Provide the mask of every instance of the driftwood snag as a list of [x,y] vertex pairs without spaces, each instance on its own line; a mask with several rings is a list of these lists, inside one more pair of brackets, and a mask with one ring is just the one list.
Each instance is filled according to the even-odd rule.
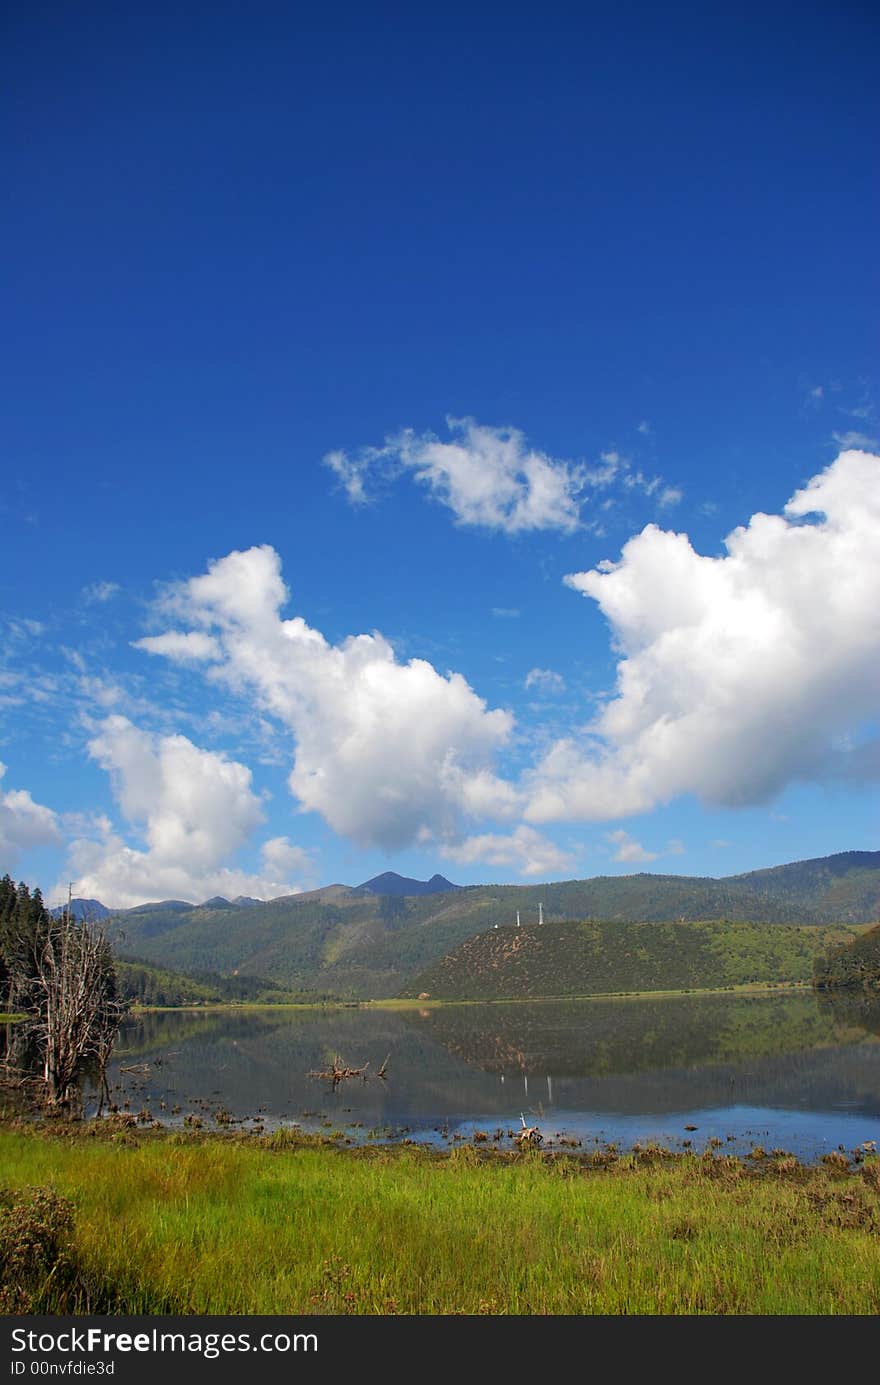
[[308,1075],[314,1078],[331,1082],[334,1091],[342,1081],[352,1078],[361,1078],[363,1082],[367,1082],[367,1070],[370,1066],[369,1061],[359,1067],[351,1067],[343,1064],[339,1055],[335,1056],[329,1069],[310,1071]]

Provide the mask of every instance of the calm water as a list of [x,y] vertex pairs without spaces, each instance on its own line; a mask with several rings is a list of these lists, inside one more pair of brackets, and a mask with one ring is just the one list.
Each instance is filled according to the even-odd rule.
[[[830,1150],[880,1140],[880,1007],[800,996],[717,996],[447,1007],[431,1010],[220,1011],[144,1015],[126,1024],[109,1077],[115,1101],[173,1124],[196,1114],[208,1128],[223,1110],[249,1128],[292,1124],[349,1139],[411,1139],[443,1144],[484,1129],[491,1137],[520,1129],[520,1117],[539,1125],[546,1142],[563,1138],[626,1147],[652,1139],[680,1149],[689,1139],[698,1150],[713,1136],[734,1152],[748,1151],[757,1143],[813,1159]],[[369,1063],[367,1081],[347,1080],[333,1092],[331,1084],[309,1074],[328,1068],[335,1054],[351,1067]],[[386,1081],[374,1076],[388,1055]]]

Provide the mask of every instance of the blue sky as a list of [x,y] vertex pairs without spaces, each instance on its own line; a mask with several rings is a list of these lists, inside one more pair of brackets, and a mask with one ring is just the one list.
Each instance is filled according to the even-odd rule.
[[8,19],[3,63],[7,169],[0,677],[0,866],[56,895],[66,884],[120,906],[148,898],[277,893],[391,870],[476,883],[650,871],[719,875],[877,843],[880,459],[877,377],[877,19],[868,5],[582,6],[306,6],[249,6],[27,6]]

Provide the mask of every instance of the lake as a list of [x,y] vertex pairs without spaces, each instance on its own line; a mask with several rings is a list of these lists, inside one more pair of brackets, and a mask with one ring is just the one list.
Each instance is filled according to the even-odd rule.
[[[126,1021],[109,1074],[114,1103],[136,1114],[143,1110],[171,1125],[200,1120],[205,1128],[234,1121],[247,1129],[292,1125],[350,1141],[406,1139],[442,1145],[472,1138],[476,1130],[507,1146],[523,1119],[539,1126],[546,1144],[579,1140],[584,1148],[658,1141],[669,1147],[702,1149],[711,1137],[731,1152],[781,1148],[809,1161],[841,1146],[848,1151],[880,1138],[880,1005],[804,994],[734,994],[468,1005],[390,1010],[363,1008],[216,1010],[140,1014]],[[329,1068],[335,1055],[351,1068],[369,1064],[365,1079],[348,1079],[337,1086],[312,1074]],[[386,1079],[375,1075],[387,1057]]]

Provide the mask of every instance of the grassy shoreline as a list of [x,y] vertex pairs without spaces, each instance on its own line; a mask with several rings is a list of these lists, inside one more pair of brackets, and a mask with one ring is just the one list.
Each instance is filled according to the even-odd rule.
[[469,1006],[537,1005],[556,1002],[658,999],[712,995],[767,995],[796,992],[811,992],[814,988],[809,981],[777,981],[773,982],[751,982],[725,986],[661,990],[588,993],[581,995],[544,995],[537,997],[501,997],[492,999],[412,998],[396,998],[302,1002],[224,1001],[175,1006],[133,1005],[129,1014],[227,1011],[313,1011],[347,1009],[368,1009],[389,1011]]
[[77,1125],[6,1123],[0,1130],[0,1250],[9,1283],[10,1247],[35,1217],[44,1229],[56,1216],[60,1254],[48,1253],[29,1288],[18,1270],[29,1305],[5,1310],[47,1312],[294,1314],[872,1314],[880,1311],[880,1160],[869,1154],[858,1164],[838,1154],[811,1168],[780,1152],[739,1160],[708,1149],[701,1154],[675,1154],[653,1147],[578,1155],[527,1150],[495,1153],[467,1144],[446,1152],[405,1145],[344,1148],[289,1130],[266,1135],[179,1133],[135,1127],[129,1118]]

